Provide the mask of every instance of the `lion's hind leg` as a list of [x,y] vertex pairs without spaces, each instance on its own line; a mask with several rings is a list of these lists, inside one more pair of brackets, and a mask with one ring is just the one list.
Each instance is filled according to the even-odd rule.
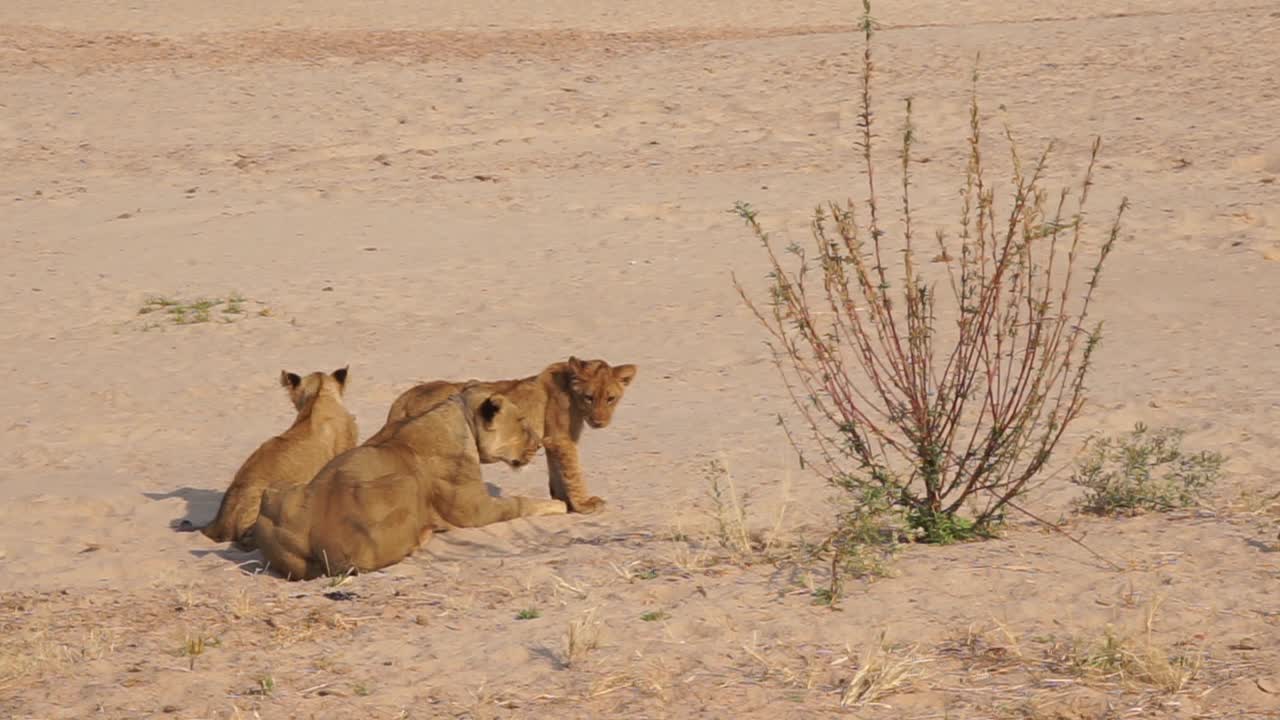
[[[289,496],[301,490],[296,488],[291,491],[267,491],[262,494],[259,516],[253,528],[252,537],[267,562],[267,568],[290,580],[312,579],[320,574],[312,561],[310,544],[306,534],[291,526],[289,515],[301,516],[299,503],[288,501],[297,499]],[[292,524],[296,525],[300,517],[294,517]]]
[[286,528],[277,527],[273,522],[261,517],[254,531],[258,546],[267,562],[267,568],[290,580],[312,579],[320,574],[311,560],[308,545],[298,534]]
[[391,473],[359,484],[344,499],[340,520],[326,530],[331,534],[319,541],[327,551],[331,570],[373,571],[399,562],[414,552],[431,537],[432,525],[422,514],[423,500],[420,496],[421,487],[414,476],[402,473]]

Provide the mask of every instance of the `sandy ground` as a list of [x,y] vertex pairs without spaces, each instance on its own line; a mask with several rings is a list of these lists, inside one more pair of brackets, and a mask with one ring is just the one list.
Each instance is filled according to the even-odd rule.
[[[1066,527],[1119,570],[1051,532],[1017,519],[999,541],[901,551],[889,579],[851,583],[835,611],[812,603],[826,568],[799,560],[732,555],[715,544],[706,465],[727,466],[753,528],[775,528],[780,549],[829,527],[831,492],[796,462],[774,420],[788,405],[758,328],[733,293],[730,271],[754,282],[765,273],[760,251],[728,209],[749,200],[782,238],[803,239],[812,205],[857,190],[853,103],[860,46],[854,2],[644,2],[158,2],[6,0],[0,7],[0,318],[0,433],[0,714],[13,718],[456,717],[1280,717],[1280,567],[1276,548],[1280,343],[1280,14],[1272,2],[920,2],[878,8],[878,94],[887,133],[903,96],[914,95],[923,156],[917,203],[928,220],[954,221],[971,58],[982,51],[981,95],[993,128],[1005,120],[1028,148],[1057,138],[1063,179],[1079,171],[1094,132],[1107,142],[1094,197],[1098,219],[1126,193],[1134,204],[1097,301],[1109,331],[1090,384],[1091,401],[1053,466],[1060,470],[1087,433],[1124,431],[1137,421],[1188,429],[1187,446],[1227,453],[1226,477],[1203,509],[1123,520],[1072,518]],[[277,373],[352,366],[348,403],[367,437],[398,393],[419,379],[526,375],[573,353],[641,367],[611,427],[585,435],[582,462],[608,512],[445,533],[404,564],[345,582],[289,583],[253,572],[256,558],[170,527],[209,519],[239,462],[292,419]],[[1071,673],[1070,660],[1105,641],[1109,629],[1127,647],[1198,659],[1199,673],[1176,693],[1148,679]],[[225,297],[239,293],[245,313],[181,327],[140,311],[148,297]],[[871,704],[839,707],[851,678],[888,662],[907,675]],[[545,493],[544,463],[517,472],[486,466],[486,479],[510,493]],[[1030,502],[1045,517],[1064,517],[1076,492],[1060,472]],[[571,656],[565,637],[573,624],[597,641]]]

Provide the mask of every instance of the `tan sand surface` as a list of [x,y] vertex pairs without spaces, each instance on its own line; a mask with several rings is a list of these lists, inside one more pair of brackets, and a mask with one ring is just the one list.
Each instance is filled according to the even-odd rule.
[[[775,417],[791,411],[760,330],[733,291],[731,271],[760,288],[765,258],[730,208],[748,200],[781,238],[805,240],[812,206],[860,190],[855,141],[860,5],[850,2],[405,2],[216,2],[5,0],[0,10],[0,612],[0,716],[19,718],[851,717],[902,718],[1280,718],[1280,497],[1280,21],[1276,3],[1137,0],[1027,3],[926,1],[878,6],[876,99],[890,140],[902,98],[913,95],[923,157],[915,201],[926,221],[955,221],[972,58],[982,51],[981,96],[991,131],[1005,121],[1027,149],[1058,140],[1054,180],[1078,175],[1095,132],[1106,141],[1092,204],[1099,225],[1124,193],[1134,202],[1095,305],[1107,328],[1085,409],[1030,505],[1044,518],[1063,517],[1076,493],[1064,470],[1088,433],[1125,431],[1138,421],[1187,429],[1186,446],[1228,454],[1225,476],[1204,508],[1128,519],[1072,518],[1065,528],[1121,570],[1021,516],[996,541],[900,551],[890,578],[851,582],[834,610],[812,603],[827,569],[814,563],[733,557],[714,544],[707,463],[726,466],[752,525],[789,548],[830,528],[833,493],[791,451]],[[293,418],[277,374],[352,366],[347,401],[367,438],[397,394],[419,379],[524,376],[572,354],[640,365],[611,427],[586,433],[581,450],[590,488],[610,503],[601,515],[541,518],[442,534],[406,563],[344,582],[291,583],[253,572],[258,558],[171,528],[178,521],[207,522],[241,460]],[[1177,693],[1143,678],[1070,674],[1068,660],[1105,639],[1108,627],[1125,642],[1199,660],[1197,675]],[[885,635],[905,678],[873,703],[841,709],[841,695]],[[232,297],[245,312],[185,326],[139,311],[149,298]],[[486,465],[486,479],[510,494],[545,494],[545,462],[517,472]],[[570,657],[565,638],[574,622],[597,646]]]

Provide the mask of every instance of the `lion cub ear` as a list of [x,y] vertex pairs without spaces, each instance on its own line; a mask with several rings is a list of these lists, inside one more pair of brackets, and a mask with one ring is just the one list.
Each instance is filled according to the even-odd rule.
[[582,375],[586,368],[586,364],[574,356],[570,356],[567,362],[567,364],[571,372],[576,375]]
[[490,425],[493,421],[500,411],[504,403],[504,398],[499,395],[490,395],[480,406],[479,411],[482,419],[486,425]]
[[340,387],[344,387],[348,376],[349,364],[332,372],[331,376],[339,383]]
[[613,376],[624,386],[628,386],[634,378],[638,369],[636,365],[632,364],[626,364],[613,367]]
[[280,382],[283,387],[290,389],[295,389],[300,385],[302,378],[297,374],[282,369],[280,377]]

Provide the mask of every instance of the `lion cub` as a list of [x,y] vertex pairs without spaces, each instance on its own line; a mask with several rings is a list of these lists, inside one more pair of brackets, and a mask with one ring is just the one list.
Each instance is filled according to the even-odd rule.
[[216,517],[200,531],[216,542],[231,541],[251,550],[254,542],[249,532],[257,519],[262,495],[265,488],[284,488],[308,482],[330,460],[356,445],[357,427],[354,417],[343,407],[342,398],[348,375],[348,367],[330,373],[314,372],[304,377],[288,371],[281,371],[280,382],[287,390],[298,413],[292,426],[282,434],[265,441],[242,465],[224,496]]
[[509,398],[478,387],[454,394],[424,413],[384,429],[381,440],[368,442],[332,460],[308,485],[264,493],[255,535],[270,568],[291,580],[379,569],[399,562],[425,543],[434,531],[458,527],[475,527],[526,516],[565,514],[563,502],[519,497],[491,497],[481,478],[480,463],[502,461],[516,468],[528,464],[539,448],[538,439],[520,407]]
[[578,445],[584,424],[599,429],[607,426],[626,389],[638,372],[635,364],[612,366],[600,359],[584,361],[572,356],[567,361],[554,363],[537,375],[513,380],[453,382],[437,381],[421,384],[409,389],[395,400],[389,412],[386,426],[367,442],[373,442],[397,422],[425,411],[453,393],[467,387],[478,386],[506,395],[525,410],[547,453],[550,493],[552,497],[564,501],[572,512],[593,513],[603,509],[605,501],[589,494],[579,462]]

